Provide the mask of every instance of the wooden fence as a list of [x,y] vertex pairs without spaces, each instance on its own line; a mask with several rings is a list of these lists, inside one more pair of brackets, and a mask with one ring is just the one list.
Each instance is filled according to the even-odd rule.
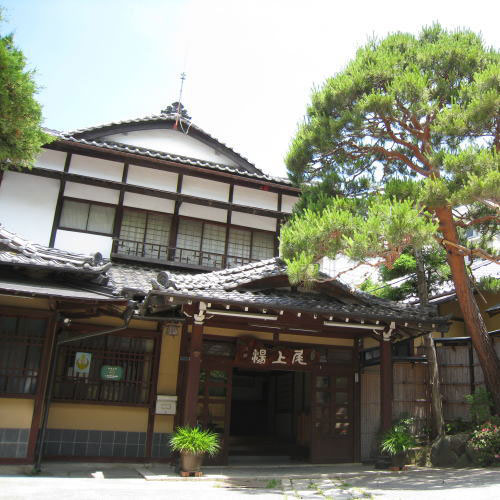
[[[476,354],[468,338],[452,339],[436,339],[436,348],[443,399],[444,420],[451,421],[459,418],[466,421],[470,419],[469,407],[465,400],[465,395],[470,394],[478,387],[484,386],[484,377]],[[420,361],[402,361],[395,359],[393,365],[393,418],[397,419],[405,415],[416,418],[415,432],[420,433],[431,424],[431,402],[428,366],[425,360]],[[361,456],[364,461],[375,456],[377,449],[377,436],[380,426],[380,383],[379,364],[364,367],[361,376]],[[500,356],[500,336],[493,337],[496,352]]]
[[[415,432],[419,434],[428,423],[430,415],[430,400],[428,392],[428,383],[427,364],[396,360],[393,365],[393,418],[397,419],[404,416],[414,417],[416,421]],[[379,365],[365,368],[361,375],[361,456],[364,461],[377,453],[377,436],[380,426],[380,384]]]
[[[436,339],[436,348],[441,384],[441,390],[443,398],[443,410],[445,420],[454,420],[459,419],[470,420],[469,407],[465,400],[465,396],[474,392],[476,388],[484,386],[484,377],[477,355],[468,338],[452,339]],[[494,336],[493,340],[496,352],[500,357],[500,337]]]

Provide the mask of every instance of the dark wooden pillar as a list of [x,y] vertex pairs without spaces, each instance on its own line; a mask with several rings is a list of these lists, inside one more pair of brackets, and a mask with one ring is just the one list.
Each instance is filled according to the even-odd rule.
[[381,421],[381,429],[383,432],[391,428],[392,422],[393,387],[393,374],[392,351],[392,344],[390,340],[390,335],[384,334],[384,337],[380,344],[380,399]]
[[187,364],[187,370],[186,383],[184,397],[184,406],[183,425],[196,426],[200,374],[202,347],[202,343],[204,312],[200,309],[200,315],[194,315],[195,321],[192,327],[189,349],[189,360]]

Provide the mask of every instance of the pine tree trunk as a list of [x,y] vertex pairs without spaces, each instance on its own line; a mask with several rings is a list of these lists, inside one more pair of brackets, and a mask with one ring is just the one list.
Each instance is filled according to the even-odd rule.
[[[433,421],[435,430],[438,436],[444,435],[445,431],[442,400],[442,396],[439,375],[439,370],[434,342],[432,337],[432,333],[428,333],[424,338],[424,344],[429,367],[429,380],[431,392],[432,409]],[[428,287],[425,273],[423,256],[420,250],[415,250],[417,285],[418,296],[420,305],[423,306],[428,305],[429,301]]]
[[[483,372],[486,385],[493,398],[495,413],[500,414],[500,362],[495,352],[494,347],[471,289],[465,265],[464,256],[459,254],[456,248],[445,243],[447,251],[447,258],[451,271],[457,297],[462,313],[467,331],[471,337],[472,344],[477,354]],[[439,229],[446,240],[458,245],[458,237],[450,207],[441,207],[434,209],[441,225]]]

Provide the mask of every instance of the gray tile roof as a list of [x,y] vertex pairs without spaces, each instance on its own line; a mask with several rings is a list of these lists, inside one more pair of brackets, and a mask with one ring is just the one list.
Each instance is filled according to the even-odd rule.
[[305,311],[365,318],[384,318],[392,320],[418,322],[446,322],[447,318],[437,317],[435,305],[422,308],[378,298],[350,287],[346,284],[336,280],[330,280],[326,283],[329,293],[310,293],[276,289],[271,285],[263,283],[260,290],[249,290],[244,288],[268,278],[286,276],[286,265],[278,257],[229,269],[196,275],[174,274],[164,270],[152,281],[153,293],[191,300],[218,301],[228,303],[288,310]]
[[40,269],[46,271],[52,271],[63,272],[102,283],[107,282],[106,272],[111,266],[111,262],[105,262],[99,252],[93,255],[84,255],[62,250],[51,248],[31,242],[24,238],[8,230],[0,223],[0,264],[19,267]]
[[[477,283],[483,278],[490,277],[500,279],[500,264],[491,261],[481,260],[473,263],[471,267],[472,276]],[[453,300],[456,296],[455,289],[453,281],[446,281],[439,286],[432,294],[430,298],[430,302],[438,303],[449,300]],[[390,281],[388,284],[400,285],[409,279],[409,277],[405,277]],[[418,304],[419,301],[417,297],[411,297],[404,299],[404,302],[410,304]]]
[[[381,299],[355,289],[346,284],[322,275],[327,281],[316,289],[319,293],[292,291],[288,285],[286,264],[278,258],[264,260],[224,270],[198,274],[176,273],[155,268],[119,263],[104,263],[100,254],[86,256],[31,243],[0,226],[0,264],[6,264],[8,270],[25,267],[53,271],[59,277],[69,275],[76,280],[82,279],[108,287],[93,290],[87,289],[89,293],[109,293],[117,297],[142,296],[147,298],[152,295],[163,295],[179,298],[181,302],[191,300],[195,301],[220,302],[252,307],[320,313],[326,315],[419,323],[447,323],[447,318],[437,316],[435,305],[422,308]],[[5,290],[21,293],[41,293],[48,288],[54,288],[53,293],[65,294],[59,283],[32,282],[23,284],[21,279],[13,281],[3,275]],[[75,291],[75,298],[81,292]]]
[[[165,123],[170,125],[175,123],[177,119],[176,113],[170,113],[165,110],[158,115],[150,115],[143,117],[125,120],[111,122],[68,132],[68,134],[77,137],[90,137],[95,138],[96,134],[105,133],[110,129],[117,128],[124,125],[151,124],[160,122]],[[185,133],[190,130],[194,130],[214,142],[221,146],[235,155],[245,162],[251,168],[261,173],[263,172],[259,169],[246,158],[227,145],[196,125],[188,118],[181,116],[178,122],[180,127]]]
[[159,125],[172,127],[177,119],[177,114],[173,111],[178,103],[168,107],[158,115],[151,115],[139,118],[112,122],[67,132],[59,132],[54,130],[46,129],[47,132],[63,140],[124,152],[196,166],[235,174],[286,185],[292,185],[288,178],[275,177],[265,174],[246,158],[227,145],[200,128],[191,121],[184,109],[178,122],[179,128],[186,134],[194,132],[206,142],[211,144],[222,151],[228,152],[235,160],[239,166],[237,167],[221,164],[150,149],[132,146],[117,142],[104,140],[103,137],[110,134],[116,133],[115,129],[126,128],[132,126],[152,127]]
[[93,146],[105,149],[128,153],[146,157],[174,162],[228,173],[284,185],[291,186],[292,184],[288,179],[269,175],[250,172],[245,169],[207,161],[175,154],[168,153],[156,150],[144,148],[112,141],[106,140],[78,138],[73,135],[48,129],[44,130],[59,139],[70,142]]

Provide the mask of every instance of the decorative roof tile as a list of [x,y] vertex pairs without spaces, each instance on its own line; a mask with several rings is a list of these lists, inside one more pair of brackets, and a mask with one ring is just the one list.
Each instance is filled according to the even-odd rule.
[[107,281],[106,272],[111,266],[111,262],[105,262],[99,252],[93,255],[84,255],[68,251],[51,248],[34,243],[8,230],[0,223],[0,264],[22,267],[36,268],[44,270],[65,272],[85,277],[102,282]]

